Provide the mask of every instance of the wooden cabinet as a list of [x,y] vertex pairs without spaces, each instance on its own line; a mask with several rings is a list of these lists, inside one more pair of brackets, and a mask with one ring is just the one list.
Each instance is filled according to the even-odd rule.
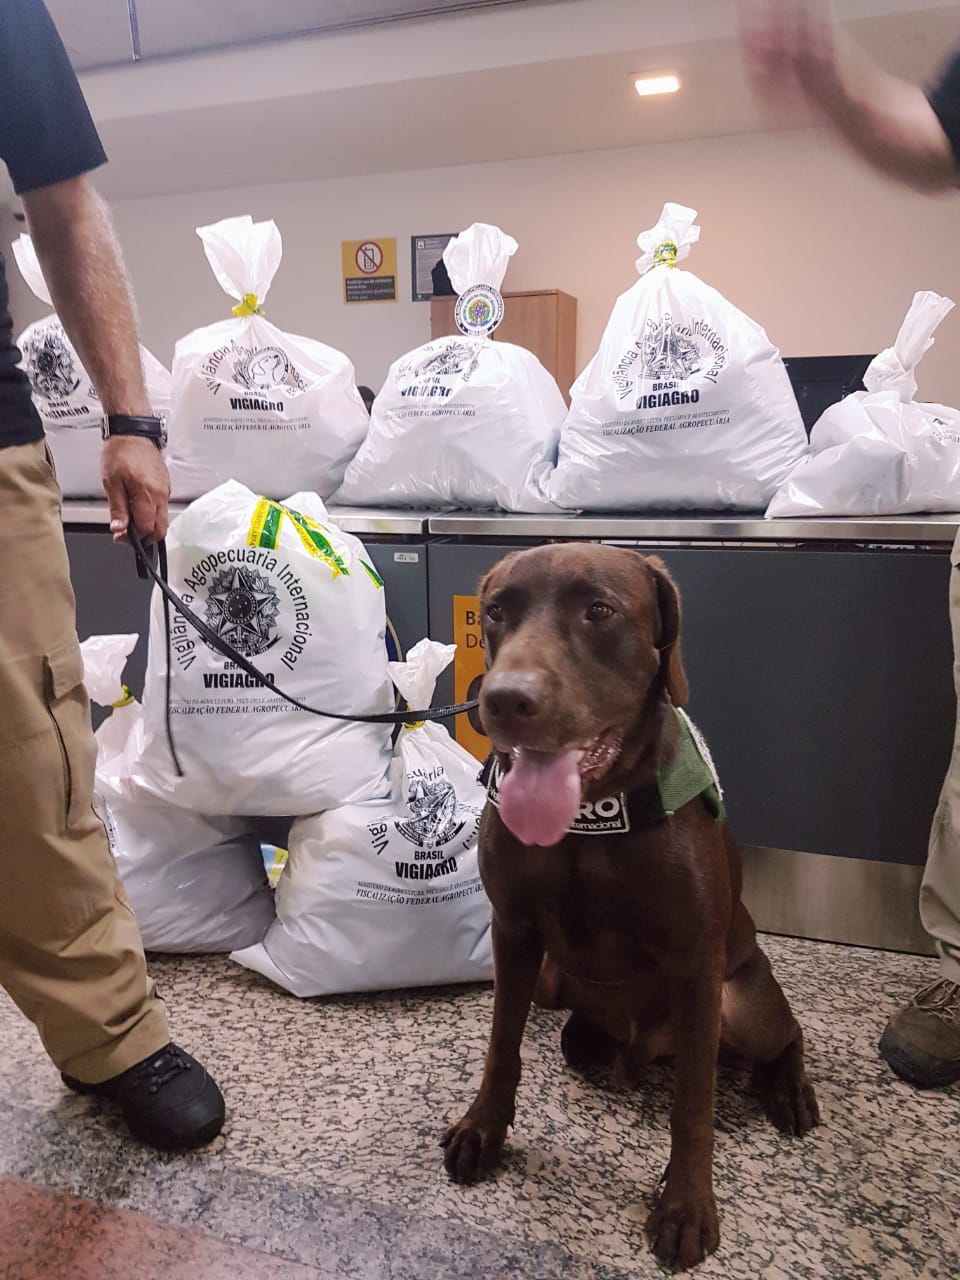
[[[505,312],[503,320],[493,336],[495,340],[511,342],[530,350],[556,379],[562,392],[569,403],[569,389],[578,372],[576,365],[576,331],[577,303],[574,297],[557,290],[504,293]],[[438,297],[431,300],[431,339],[458,333],[454,318],[455,297]]]

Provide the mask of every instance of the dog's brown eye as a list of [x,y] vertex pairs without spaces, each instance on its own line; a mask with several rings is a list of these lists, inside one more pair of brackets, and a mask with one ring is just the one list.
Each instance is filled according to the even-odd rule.
[[486,608],[486,615],[489,621],[495,622],[499,622],[503,620],[503,610],[501,606],[495,603],[491,603]]
[[586,616],[589,621],[602,621],[612,616],[614,611],[611,607],[602,602],[595,602],[587,608]]

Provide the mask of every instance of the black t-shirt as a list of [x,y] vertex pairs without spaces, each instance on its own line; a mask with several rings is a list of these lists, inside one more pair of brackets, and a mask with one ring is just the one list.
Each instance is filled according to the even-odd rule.
[[[107,159],[68,57],[43,0],[0,0],[0,158],[7,166],[17,194],[67,180],[101,165]],[[0,448],[42,439],[41,421],[32,405],[28,380],[19,366],[20,354],[13,340],[13,328],[3,257],[0,253]]]
[[955,158],[960,166],[960,51],[955,51],[945,65],[936,84],[928,95],[931,104],[949,141]]

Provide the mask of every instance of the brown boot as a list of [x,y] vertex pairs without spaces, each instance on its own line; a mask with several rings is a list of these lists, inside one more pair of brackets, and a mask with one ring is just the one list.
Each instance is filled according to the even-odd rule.
[[916,993],[908,1004],[895,1013],[887,1024],[879,1044],[880,1055],[897,1075],[920,1088],[943,1087],[960,1080],[960,984],[941,978]]

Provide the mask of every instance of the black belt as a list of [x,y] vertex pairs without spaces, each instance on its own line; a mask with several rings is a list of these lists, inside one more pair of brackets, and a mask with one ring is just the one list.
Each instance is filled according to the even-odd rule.
[[[171,604],[211,648],[236,665],[258,683],[302,711],[340,721],[398,726],[441,720],[474,710],[478,705],[478,700],[434,708],[366,714],[347,714],[318,709],[303,702],[276,685],[252,663],[191,610],[168,584],[168,567],[165,541],[161,540],[155,547],[145,548],[131,518],[128,534],[136,555],[138,573],[141,578],[152,580],[162,594],[166,645],[166,735],[178,777],[183,774],[173,741],[170,707],[172,670],[169,608]],[[158,553],[155,565],[153,553]]]

